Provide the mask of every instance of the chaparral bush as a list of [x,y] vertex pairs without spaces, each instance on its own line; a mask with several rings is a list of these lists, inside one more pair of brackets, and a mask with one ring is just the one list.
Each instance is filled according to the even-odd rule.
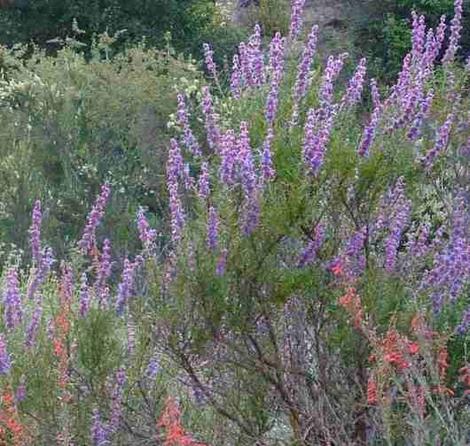
[[[11,254],[5,268],[0,346],[1,401],[0,434],[5,444],[178,445],[468,445],[470,368],[467,357],[470,262],[470,129],[468,125],[468,68],[454,62],[459,48],[461,0],[456,0],[454,18],[431,29],[424,17],[413,14],[412,45],[395,83],[387,88],[367,77],[367,60],[361,59],[344,86],[337,81],[349,57],[345,54],[332,55],[323,64],[315,58],[318,29],[313,26],[299,55],[292,44],[301,37],[301,2],[294,1],[289,38],[276,33],[266,49],[261,44],[262,31],[258,26],[233,59],[230,94],[224,95],[220,84],[221,68],[213,60],[211,47],[205,46],[205,62],[213,83],[202,87],[199,95],[179,94],[166,166],[168,218],[162,215],[157,227],[150,225],[143,207],[136,212],[136,231],[141,247],[132,254],[116,257],[103,219],[117,189],[104,182],[74,247],[60,259],[49,249],[41,229],[47,205],[34,203],[25,268],[19,268],[19,255]],[[202,124],[204,139],[195,129]]]
[[170,137],[167,122],[177,103],[176,94],[179,88],[191,92],[202,77],[192,61],[176,57],[171,50],[159,51],[149,47],[144,43],[114,54],[115,39],[105,34],[98,37],[90,50],[90,58],[85,57],[77,42],[71,42],[54,57],[48,56],[38,48],[23,61],[25,47],[0,48],[0,113],[2,124],[0,140],[0,175],[2,187],[0,193],[0,242],[13,244],[22,249],[26,247],[29,216],[35,199],[41,199],[48,215],[45,231],[49,242],[57,252],[62,252],[77,237],[89,202],[106,179],[112,183],[114,191],[109,217],[116,249],[125,250],[133,243],[128,228],[133,219],[138,203],[150,207],[153,214],[161,214],[166,207],[162,192],[166,190],[161,179],[164,175],[164,153]]

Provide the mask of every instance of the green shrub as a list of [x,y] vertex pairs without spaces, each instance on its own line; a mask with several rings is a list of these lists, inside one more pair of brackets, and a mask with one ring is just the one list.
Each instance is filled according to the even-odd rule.
[[46,56],[42,50],[36,49],[24,63],[20,59],[22,55],[22,48],[0,49],[3,68],[0,90],[0,114],[3,124],[0,133],[0,177],[3,185],[0,195],[0,240],[7,240],[21,248],[25,246],[25,234],[32,204],[35,198],[42,198],[50,210],[47,232],[54,247],[63,252],[68,242],[76,237],[88,204],[104,180],[110,181],[117,192],[109,218],[120,241],[115,248],[124,249],[133,244],[127,228],[130,221],[134,220],[137,203],[150,207],[153,214],[161,215],[164,207],[161,183],[166,146],[170,132],[166,124],[176,105],[176,92],[198,82],[199,75],[193,63],[141,45],[129,48],[110,59],[104,55],[111,53],[111,47],[104,44],[102,38],[92,47],[90,60],[69,45],[54,57]]

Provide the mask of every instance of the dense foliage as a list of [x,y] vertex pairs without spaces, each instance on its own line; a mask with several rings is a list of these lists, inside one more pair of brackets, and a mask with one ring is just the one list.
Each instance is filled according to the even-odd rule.
[[166,33],[171,33],[174,45],[180,50],[199,53],[202,42],[213,35],[218,36],[218,41],[234,44],[234,37],[238,32],[227,24],[225,28],[225,36],[219,25],[223,18],[220,17],[213,0],[136,0],[129,1],[117,0],[13,0],[5,3],[11,6],[0,8],[0,42],[4,44],[33,41],[41,46],[45,46],[50,50],[55,50],[60,47],[60,40],[75,37],[71,24],[75,21],[86,33],[80,37],[90,43],[93,36],[106,30],[111,35],[120,34],[119,43],[140,41],[144,35],[154,46],[163,47]]
[[[75,243],[57,254],[49,246],[45,225],[57,202],[34,200],[25,253],[12,252],[5,263],[0,340],[0,438],[5,444],[115,445],[285,445],[468,444],[470,372],[467,348],[470,317],[470,129],[468,123],[468,68],[457,62],[462,24],[462,0],[455,0],[453,19],[430,30],[423,16],[412,13],[411,45],[395,82],[388,88],[367,77],[367,59],[358,60],[344,86],[339,80],[348,63],[348,54],[331,55],[323,64],[316,58],[319,30],[314,24],[303,43],[302,0],[293,0],[287,38],[276,32],[265,48],[259,25],[239,47],[229,74],[230,92],[225,92],[221,79],[227,77],[208,44],[204,46],[205,67],[211,81],[206,85],[181,83],[170,125],[167,155],[155,162],[165,166],[161,192],[141,204],[154,207],[156,201],[166,202],[156,220],[149,223],[147,208],[135,208],[135,228],[125,228],[139,243],[116,252],[114,226],[121,224],[119,214],[109,218],[118,196],[121,203],[138,201],[131,192],[138,177],[119,171],[130,163],[111,162],[121,126],[148,122],[135,114],[141,104],[156,103],[144,80],[134,79],[136,89],[114,96],[113,83],[134,76],[134,64],[164,87],[158,94],[169,94],[165,106],[171,106],[169,81],[160,64],[177,64],[185,73],[189,65],[138,48],[120,59],[120,70],[98,59],[90,68],[75,51],[65,49],[56,59],[43,58],[25,67],[5,52],[5,63],[13,65],[4,81],[13,91],[1,97],[17,131],[33,133],[49,122],[35,107],[47,100],[59,100],[58,114],[65,122],[62,144],[73,144],[82,134],[73,127],[83,111],[99,142],[96,146],[70,149],[84,157],[69,168],[74,176],[88,159],[97,166],[111,165],[109,173],[99,166],[93,182],[103,181]],[[75,83],[85,76],[84,107],[61,103],[56,82],[23,96],[19,81],[40,84],[51,64],[58,63]],[[24,188],[53,184],[45,168],[36,184],[24,179]],[[47,156],[55,145],[53,136],[49,148],[42,152],[19,146],[30,156]],[[138,99],[125,116],[112,110],[126,107],[134,94]],[[11,132],[10,141],[25,141]],[[107,135],[116,142],[107,147]]]
[[115,248],[124,249],[133,243],[128,228],[139,204],[149,206],[155,214],[161,214],[166,207],[163,203],[164,148],[168,143],[170,134],[167,123],[176,106],[176,94],[179,88],[190,92],[201,78],[194,63],[142,45],[131,48],[112,56],[108,56],[113,50],[112,42],[103,34],[91,50],[91,58],[86,58],[72,43],[52,58],[37,48],[24,63],[22,57],[25,47],[1,48],[1,65],[3,69],[3,79],[0,85],[0,113],[2,124],[0,143],[0,175],[2,186],[0,193],[0,240],[4,243],[13,244],[22,249],[26,247],[29,217],[35,199],[41,199],[48,210],[47,225],[44,229],[50,244],[58,252],[63,252],[78,235],[88,204],[105,180],[112,184],[115,191],[109,217],[113,235],[118,239]]

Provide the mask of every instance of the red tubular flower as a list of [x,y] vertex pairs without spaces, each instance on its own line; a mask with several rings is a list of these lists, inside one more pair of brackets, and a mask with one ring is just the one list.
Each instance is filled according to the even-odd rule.
[[362,308],[362,304],[359,296],[358,296],[354,287],[350,287],[347,291],[346,294],[339,298],[339,303],[350,315],[353,319],[354,326],[358,329],[361,327],[364,317],[364,312]]
[[6,389],[2,395],[2,408],[0,412],[0,424],[2,425],[1,434],[6,434],[10,436],[9,442],[8,444],[15,446],[21,446],[27,443],[26,442],[24,427],[20,422],[13,394],[10,390]]
[[165,407],[161,416],[157,423],[157,427],[161,427],[165,429],[165,439],[164,446],[208,446],[203,443],[200,443],[193,439],[191,435],[186,432],[181,423],[181,413],[177,403],[172,397],[169,397],[166,402]]
[[368,378],[367,389],[367,403],[370,405],[376,405],[378,402],[378,397],[377,384],[375,379],[376,378],[372,376]]
[[438,371],[441,381],[445,380],[447,371],[449,367],[449,355],[446,346],[444,346],[439,350],[437,359]]

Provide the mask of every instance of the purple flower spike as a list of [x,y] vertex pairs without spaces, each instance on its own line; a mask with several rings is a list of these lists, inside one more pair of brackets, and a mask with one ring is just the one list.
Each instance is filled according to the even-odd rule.
[[111,191],[110,186],[106,183],[101,187],[101,191],[96,200],[92,209],[87,218],[87,222],[81,239],[78,244],[83,254],[87,254],[94,246],[96,241],[96,230],[100,223],[104,215],[106,205],[108,201]]
[[366,259],[363,253],[368,235],[367,227],[363,227],[354,233],[349,239],[339,255],[330,262],[329,267],[332,271],[335,267],[339,266],[347,277],[351,279],[354,279],[358,277],[364,272],[366,265]]
[[311,69],[316,51],[318,39],[318,26],[314,25],[311,30],[310,34],[309,34],[307,43],[303,51],[302,59],[298,69],[296,80],[293,93],[293,100],[292,127],[297,123],[300,103],[305,96],[310,86],[311,80]]
[[15,329],[21,322],[23,317],[23,313],[21,299],[20,286],[17,268],[13,267],[7,271],[5,283],[3,300],[4,306],[4,319],[6,327],[10,330]]
[[281,35],[278,31],[273,38],[270,45],[270,53],[269,57],[271,76],[271,84],[266,103],[265,115],[269,126],[273,125],[277,114],[279,102],[279,92],[284,70],[285,39],[281,37]]
[[457,326],[456,330],[458,334],[463,336],[464,335],[469,331],[470,327],[470,308],[467,308],[464,312],[462,316],[460,324]]
[[145,216],[144,208],[140,207],[137,214],[137,225],[139,234],[139,238],[144,248],[148,250],[151,249],[154,243],[157,236],[157,231],[151,228]]
[[321,83],[318,94],[321,108],[325,110],[329,109],[332,103],[334,90],[333,86],[334,82],[337,78],[341,71],[344,65],[344,63],[349,54],[344,53],[336,58],[332,56],[328,57],[327,65],[321,81]]
[[91,430],[90,434],[93,446],[108,446],[111,444],[109,440],[109,432],[105,424],[102,420],[99,410],[95,408],[93,411]]
[[366,59],[362,57],[354,74],[349,83],[348,88],[341,102],[347,107],[350,107],[356,104],[360,101],[364,85],[365,78],[366,72]]
[[118,315],[122,315],[124,312],[125,306],[134,292],[134,288],[137,270],[138,267],[143,263],[143,259],[139,256],[132,263],[127,257],[124,261],[124,265],[121,280],[118,286],[118,294],[116,300],[116,310]]
[[239,56],[236,53],[233,57],[233,61],[230,82],[230,87],[232,95],[235,99],[239,99],[241,95],[242,85],[242,75]]
[[250,60],[247,46],[244,42],[240,42],[238,50],[239,50],[239,58],[240,80],[240,88],[246,87],[244,88],[253,86],[253,85]]
[[412,55],[414,60],[419,61],[421,58],[424,49],[426,29],[425,18],[423,15],[419,16],[415,11],[412,11]]
[[371,79],[370,83],[371,93],[372,102],[375,110],[376,107],[377,108],[381,107],[381,98],[376,79]]
[[209,210],[207,229],[207,242],[208,248],[212,251],[216,251],[218,246],[219,232],[219,218],[216,210],[212,205]]
[[178,124],[181,128],[183,132],[183,141],[186,148],[196,157],[201,155],[201,151],[198,143],[190,127],[187,106],[184,94],[178,94],[177,97],[178,108],[177,109],[177,116]]
[[418,139],[421,135],[422,127],[425,120],[429,115],[431,108],[432,102],[434,98],[434,91],[431,89],[421,102],[419,106],[419,109],[408,133],[408,138],[413,141]]
[[391,195],[393,204],[392,216],[390,220],[389,230],[389,234],[385,242],[385,267],[388,272],[392,272],[395,268],[398,250],[404,229],[408,223],[411,209],[411,202],[405,198],[405,184],[403,178],[399,178]]
[[369,123],[364,129],[363,133],[358,149],[358,155],[363,157],[368,156],[371,147],[375,138],[381,114],[382,108],[380,106],[375,108],[373,112]]
[[123,410],[122,403],[123,405],[123,397],[124,387],[127,379],[125,371],[122,367],[116,373],[114,387],[112,391],[111,398],[111,413],[109,425],[108,430],[111,432],[117,432],[119,429],[121,423]]
[[251,86],[255,87],[259,87],[265,83],[265,70],[264,55],[263,51],[261,47],[261,28],[257,23],[254,28],[254,33],[250,36],[247,47],[247,55],[250,72],[250,76]]
[[55,261],[51,248],[47,247],[42,251],[41,257],[41,262],[33,272],[32,279],[28,286],[27,295],[29,299],[33,299],[38,291],[42,285],[46,280],[50,272],[51,268]]
[[[424,275],[420,288],[423,290],[431,291],[431,296],[436,312],[440,311],[447,296],[451,301],[455,301],[459,296],[470,278],[470,249],[468,228],[470,222],[464,197],[462,196],[456,198],[456,203],[452,217],[452,224],[449,239],[435,255],[432,269]],[[438,236],[440,242],[435,245],[442,245],[442,237]]]
[[98,299],[100,308],[104,308],[108,305],[109,289],[107,283],[112,271],[111,248],[111,244],[108,238],[103,241],[103,246],[96,275],[95,290],[95,294]]
[[308,113],[304,131],[303,154],[305,164],[312,175],[318,175],[322,166],[334,121],[335,114],[331,112],[328,112],[326,119],[320,119],[319,113],[312,108]]
[[80,307],[79,311],[82,318],[86,317],[90,309],[90,297],[89,290],[87,282],[87,277],[85,273],[83,273],[81,277],[80,290],[79,297]]
[[179,192],[178,183],[178,178],[183,175],[184,168],[180,150],[176,140],[173,139],[169,142],[171,143],[169,157],[167,163],[167,185],[169,193],[169,201],[171,221],[171,237],[175,245],[178,244],[181,238],[185,221],[185,217]]
[[32,224],[30,230],[30,240],[32,252],[32,257],[36,265],[39,265],[41,262],[41,226],[42,218],[41,203],[38,199],[35,203],[32,214]]
[[302,21],[303,9],[305,4],[305,0],[292,0],[291,9],[291,16],[290,25],[289,38],[293,40],[297,38],[301,32],[302,26]]
[[261,165],[262,175],[264,182],[271,180],[275,177],[275,172],[273,163],[272,158],[272,149],[271,151],[272,143],[274,138],[274,134],[272,128],[269,128],[266,138],[263,145],[263,149],[261,157]]
[[204,56],[205,64],[208,71],[212,78],[217,79],[217,71],[215,63],[213,59],[213,55],[214,53],[209,44],[205,43],[203,44]]
[[242,225],[243,235],[247,236],[251,235],[258,225],[260,217],[260,210],[259,195],[256,190],[256,192],[250,195],[246,195],[244,204],[243,213],[243,221]]
[[218,118],[214,110],[213,99],[209,87],[205,86],[202,89],[202,108],[205,120],[205,124],[207,139],[209,146],[214,152],[218,152],[218,147],[220,135],[220,130],[218,126]]
[[9,354],[7,350],[7,347],[4,335],[0,333],[0,375],[4,375],[8,374],[11,368],[11,362]]
[[178,178],[182,178],[184,174],[184,164],[182,155],[180,147],[176,139],[170,139],[170,148],[168,156],[167,165],[167,175],[168,181],[177,182]]
[[218,258],[216,266],[216,275],[221,277],[225,274],[227,259],[228,255],[228,251],[227,249],[223,249]]
[[323,243],[325,239],[325,228],[323,224],[318,224],[315,230],[314,236],[312,240],[310,240],[300,257],[299,263],[299,267],[305,267],[311,264],[315,261],[317,254]]
[[242,186],[246,196],[254,193],[257,187],[257,178],[253,160],[252,151],[250,144],[250,139],[248,125],[245,121],[240,123],[240,134],[238,142],[238,162],[240,166],[240,173]]
[[61,296],[61,300],[66,302],[70,302],[73,296],[74,285],[74,281],[73,270],[69,265],[62,261],[61,268],[60,291]]
[[26,330],[25,341],[25,347],[29,349],[35,346],[41,320],[42,314],[42,307],[40,301],[38,301],[33,313],[29,324]]
[[209,165],[207,162],[203,162],[201,165],[201,171],[199,176],[198,185],[198,193],[200,198],[204,200],[205,200],[209,197],[210,191],[209,167]]
[[450,134],[452,129],[452,125],[454,120],[454,116],[451,112],[448,116],[444,124],[438,130],[435,144],[433,148],[429,150],[426,154],[421,160],[423,167],[428,170],[432,168],[434,162],[439,155],[446,150],[450,139]]
[[219,170],[219,176],[221,182],[228,186],[232,185],[235,181],[235,170],[238,154],[237,139],[233,130],[229,130],[221,137],[221,162]]
[[451,22],[450,28],[451,32],[449,40],[449,45],[446,51],[442,60],[444,64],[448,64],[454,61],[457,52],[459,48],[459,44],[461,36],[462,27],[463,9],[463,0],[455,0],[454,5],[454,16]]
[[157,356],[153,356],[150,360],[147,366],[146,373],[145,371],[145,376],[149,379],[153,381],[156,378],[160,368],[160,364],[158,359]]

